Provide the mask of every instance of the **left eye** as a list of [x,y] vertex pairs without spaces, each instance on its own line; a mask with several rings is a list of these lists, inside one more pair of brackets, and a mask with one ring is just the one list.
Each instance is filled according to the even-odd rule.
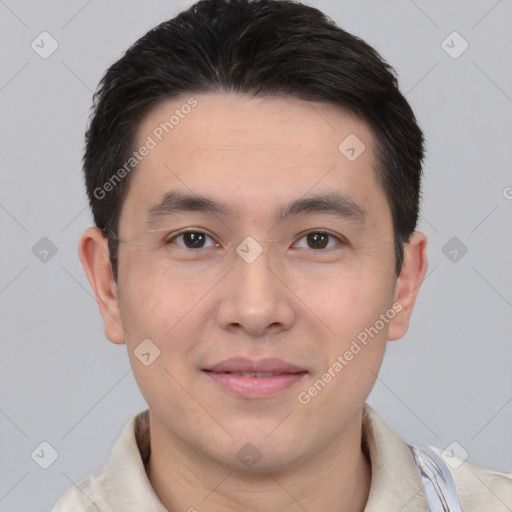
[[323,249],[328,246],[330,241],[329,238],[336,240],[341,244],[341,240],[337,237],[326,232],[318,231],[312,231],[303,236],[300,240],[306,239],[306,242],[309,246],[305,248],[319,249]]

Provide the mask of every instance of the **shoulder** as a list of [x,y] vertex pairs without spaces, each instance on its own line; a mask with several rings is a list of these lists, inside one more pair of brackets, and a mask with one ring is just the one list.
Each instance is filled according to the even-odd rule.
[[[473,464],[462,460],[455,456],[451,456],[448,460],[446,453],[443,459],[449,468],[454,480],[464,512],[479,512],[483,510],[495,512],[510,512],[512,509],[512,473],[505,473]],[[438,455],[442,456],[442,450],[434,446],[430,446]]]
[[78,484],[74,485],[61,497],[52,510],[52,512],[108,512],[114,512],[114,510],[132,511],[137,509],[137,500],[154,498],[145,473],[143,457],[147,457],[147,453],[140,454],[141,445],[146,451],[150,448],[144,442],[146,431],[150,429],[147,421],[148,411],[146,410],[132,417],[125,425],[112,450],[110,461],[100,469],[81,480]]
[[88,476],[72,487],[61,497],[54,507],[51,512],[68,512],[72,510],[74,512],[98,512],[99,509],[103,512],[109,512],[110,508],[104,503],[101,496],[101,492],[107,479],[106,468],[103,468],[98,471]]

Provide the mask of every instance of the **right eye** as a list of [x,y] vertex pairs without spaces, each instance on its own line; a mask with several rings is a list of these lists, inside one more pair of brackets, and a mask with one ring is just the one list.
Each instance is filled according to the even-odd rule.
[[[199,231],[187,230],[178,233],[172,236],[165,240],[165,245],[170,245],[176,240],[181,238],[184,244],[175,243],[180,247],[187,249],[201,249],[210,247],[214,247],[219,246],[213,240],[210,236],[203,232]],[[213,245],[209,246],[205,246],[206,239],[212,239]]]

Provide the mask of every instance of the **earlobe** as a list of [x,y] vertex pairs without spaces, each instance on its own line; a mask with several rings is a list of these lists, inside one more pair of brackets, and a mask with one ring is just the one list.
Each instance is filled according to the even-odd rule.
[[395,304],[400,305],[401,309],[391,322],[388,334],[388,340],[395,340],[404,336],[408,329],[410,317],[421,285],[426,273],[428,264],[426,250],[427,240],[425,234],[420,232],[414,232],[411,237],[408,243],[404,245],[404,259],[401,271],[396,282],[394,300]]
[[120,311],[116,282],[115,282],[109,257],[108,241],[99,228],[92,227],[85,230],[81,236],[78,248],[79,257],[89,282],[94,293],[103,319],[105,335],[112,342],[118,344],[125,343],[125,338]]

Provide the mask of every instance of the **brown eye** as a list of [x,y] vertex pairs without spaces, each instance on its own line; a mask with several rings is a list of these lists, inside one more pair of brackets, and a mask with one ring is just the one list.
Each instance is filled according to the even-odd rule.
[[209,238],[211,241],[211,237],[202,232],[198,231],[186,231],[177,234],[171,238],[166,241],[166,244],[173,244],[176,240],[181,239],[183,243],[176,243],[180,247],[187,249],[200,249],[210,247],[214,247],[216,244],[212,241],[212,245],[208,246],[204,246]]
[[[312,249],[318,250],[335,248],[337,244],[342,246],[344,243],[343,239],[327,232],[321,231],[312,231],[301,237],[300,241],[295,245],[301,248]],[[305,242],[300,243],[303,239]]]
[[190,248],[195,248],[199,247],[202,248],[205,242],[205,236],[203,233],[193,232],[188,232],[183,234],[183,240],[186,246]]
[[316,233],[311,233],[306,236],[309,246],[314,249],[321,249],[327,247],[329,235],[325,233],[315,232]]

